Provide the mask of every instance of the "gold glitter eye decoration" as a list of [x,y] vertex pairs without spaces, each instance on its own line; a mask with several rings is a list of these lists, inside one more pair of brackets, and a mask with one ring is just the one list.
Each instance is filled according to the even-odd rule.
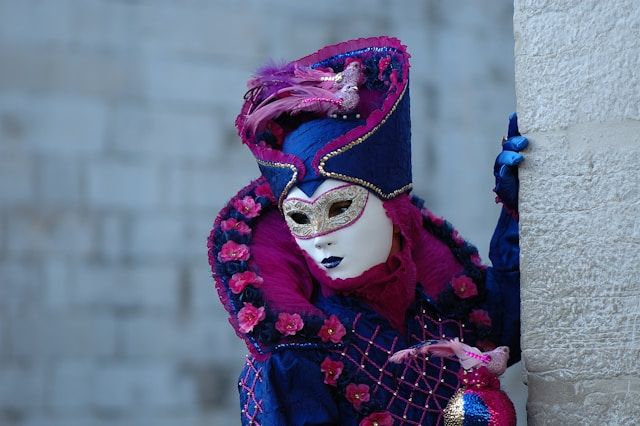
[[305,214],[298,212],[294,212],[288,214],[289,217],[298,224],[308,224],[311,222],[310,221],[309,217]]
[[329,233],[350,225],[358,219],[366,206],[369,192],[361,186],[351,184],[348,184],[329,190],[312,201],[295,198],[288,198],[284,200],[282,208],[285,220],[292,234],[298,238],[306,239]]
[[329,210],[328,217],[331,218],[337,216],[346,212],[350,206],[351,206],[352,202],[351,200],[342,200],[344,201],[339,201],[334,203],[331,205]]

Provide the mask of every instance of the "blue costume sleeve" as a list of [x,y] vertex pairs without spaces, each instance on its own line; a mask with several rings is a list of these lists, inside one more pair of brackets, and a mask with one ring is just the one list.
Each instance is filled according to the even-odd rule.
[[309,426],[339,424],[340,418],[337,405],[331,392],[332,388],[324,383],[323,374],[319,369],[324,353],[317,350],[303,350],[285,349],[274,353],[265,361],[259,362],[249,358],[241,374],[239,384],[242,424],[247,425],[277,426],[284,425],[299,425]]
[[520,283],[519,260],[519,244],[518,221],[515,215],[503,207],[500,217],[490,244],[490,258],[493,266],[487,269],[486,284],[488,293],[489,309],[494,323],[497,327],[496,334],[497,339],[496,343],[501,346],[509,346],[511,352],[509,365],[516,363],[520,360]]
[[490,259],[493,266],[487,270],[486,281],[488,309],[492,317],[493,327],[493,341],[499,345],[509,347],[511,353],[509,363],[512,364],[520,360],[520,290],[518,208],[518,196],[519,190],[518,167],[525,157],[520,153],[528,147],[528,139],[520,134],[518,127],[517,113],[512,113],[509,118],[508,133],[502,144],[502,151],[496,159],[494,166],[494,174],[496,183],[494,191],[503,205],[499,220],[490,243]]

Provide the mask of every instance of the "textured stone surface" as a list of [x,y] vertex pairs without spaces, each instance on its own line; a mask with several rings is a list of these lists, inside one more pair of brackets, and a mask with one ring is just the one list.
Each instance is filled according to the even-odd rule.
[[640,95],[640,84],[636,71],[640,63],[638,48],[640,36],[640,9],[634,0],[617,0],[613,2],[566,0],[560,2],[519,0],[516,4],[516,14],[514,25],[516,44],[516,65],[518,69],[517,85],[518,105],[537,105],[537,108],[522,108],[522,122],[528,126],[527,131],[551,130],[577,123],[631,120],[640,120],[640,104],[636,101]]
[[412,105],[415,190],[437,213],[445,216],[485,254],[498,211],[491,193],[493,160],[510,111],[514,109],[512,6],[509,0],[487,2],[459,1],[454,9],[445,2],[409,0],[400,7],[381,0],[294,2],[286,0],[211,1],[137,0],[0,0],[0,424],[27,426],[236,425],[239,421],[236,381],[246,350],[233,332],[214,291],[206,256],[205,238],[221,205],[259,173],[254,160],[237,139],[233,125],[250,73],[269,58],[292,60],[329,43],[356,37],[390,34],[400,37],[412,53]]
[[533,424],[635,424],[640,418],[640,341],[638,337],[640,313],[640,265],[637,260],[640,249],[640,177],[636,169],[640,154],[640,117],[639,113],[640,76],[636,71],[640,63],[640,5],[632,1],[597,2],[590,1],[535,2],[516,0],[514,26],[516,38],[516,85],[521,131],[526,132],[532,141],[521,175],[521,264],[523,275],[523,345],[530,395],[528,407],[529,421]]

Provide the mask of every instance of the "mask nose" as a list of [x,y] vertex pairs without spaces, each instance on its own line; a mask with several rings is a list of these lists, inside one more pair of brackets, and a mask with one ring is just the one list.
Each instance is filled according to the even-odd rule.
[[317,249],[325,249],[334,244],[334,242],[330,237],[329,239],[326,235],[323,235],[315,237],[314,242],[314,247]]

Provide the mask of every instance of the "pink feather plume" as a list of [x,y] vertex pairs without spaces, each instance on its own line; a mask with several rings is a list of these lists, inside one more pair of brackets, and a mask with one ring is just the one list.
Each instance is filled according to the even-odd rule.
[[245,123],[245,127],[254,135],[261,128],[264,123],[279,116],[284,113],[295,115],[301,112],[307,112],[316,113],[322,115],[329,115],[339,110],[343,102],[341,97],[337,94],[328,90],[311,86],[293,86],[282,89],[260,103],[248,117]]
[[267,121],[274,119],[285,113],[295,115],[303,111],[325,115],[350,112],[356,108],[359,102],[358,85],[363,80],[362,66],[357,60],[348,64],[342,72],[338,73],[329,70],[304,67],[294,63],[280,65],[272,63],[260,69],[247,85],[249,89],[246,96],[251,98],[254,103],[245,121],[245,128],[255,135]]
[[481,364],[482,364],[482,352],[478,349],[465,344],[456,339],[450,340],[441,340],[437,343],[424,345],[420,350],[424,351],[424,353],[430,353],[436,356],[452,358],[456,356],[464,369],[470,369]]
[[463,368],[467,370],[483,365],[487,367],[493,374],[500,375],[506,370],[509,354],[509,348],[504,346],[498,347],[488,352],[483,352],[476,348],[460,342],[458,338],[450,340],[440,340],[433,342],[427,342],[420,346],[409,349],[402,350],[395,353],[388,359],[392,362],[400,363],[412,356],[420,354],[429,354],[440,357],[447,358],[457,358]]
[[289,87],[307,85],[311,85],[329,90],[333,85],[337,74],[332,71],[307,67],[302,67],[295,63],[289,63],[279,64],[271,62],[257,70],[256,74],[247,82],[248,93],[253,93],[256,98],[260,103],[282,89]]

